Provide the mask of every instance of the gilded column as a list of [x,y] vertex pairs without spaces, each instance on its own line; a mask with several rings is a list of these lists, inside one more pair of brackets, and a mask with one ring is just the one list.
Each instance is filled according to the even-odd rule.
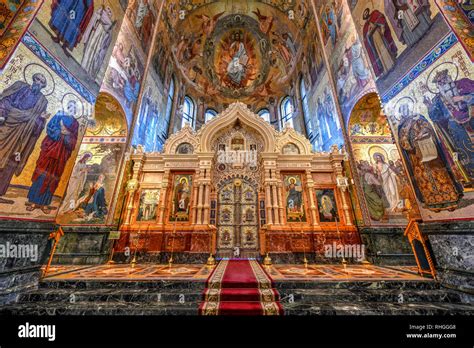
[[127,183],[127,188],[128,196],[126,216],[125,215],[124,225],[129,225],[131,222],[132,213],[135,193],[138,188],[139,184],[139,178],[142,172],[145,160],[145,156],[142,152],[132,155],[132,159],[134,163],[132,170],[132,175],[131,179]]
[[337,147],[332,147],[331,151],[330,158],[334,171],[336,175],[336,182],[341,194],[341,198],[343,207],[345,221],[346,225],[352,225],[350,210],[349,205],[347,201],[346,192],[349,186],[348,178],[344,176],[342,162],[344,160],[344,156],[341,152],[337,150]]
[[346,225],[350,226],[352,225],[351,216],[349,209],[349,206],[347,202],[347,198],[346,195],[347,189],[345,188],[340,187],[341,196],[342,200],[343,209],[346,223]]
[[135,179],[130,179],[127,183],[128,198],[127,203],[127,208],[126,217],[124,223],[124,225],[130,225],[131,219],[131,213],[132,215],[134,197],[136,190],[138,186],[138,181]]

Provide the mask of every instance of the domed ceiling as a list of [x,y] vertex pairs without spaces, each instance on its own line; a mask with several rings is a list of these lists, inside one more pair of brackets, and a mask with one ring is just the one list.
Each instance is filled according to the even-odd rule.
[[304,39],[304,29],[310,16],[305,1],[228,1],[210,1],[185,1],[175,5],[167,6],[164,12],[164,19],[172,48],[172,53],[175,64],[192,92],[197,96],[210,97],[225,104],[237,100],[251,103],[272,96],[284,95],[288,82],[295,70],[295,65],[298,60]]

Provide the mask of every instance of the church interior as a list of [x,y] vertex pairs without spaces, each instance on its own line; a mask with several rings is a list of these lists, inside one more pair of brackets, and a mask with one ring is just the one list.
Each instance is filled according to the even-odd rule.
[[434,315],[474,314],[474,146],[473,98],[474,94],[474,7],[471,1],[441,0],[39,0],[7,1],[0,2],[0,261],[0,313],[7,315]]

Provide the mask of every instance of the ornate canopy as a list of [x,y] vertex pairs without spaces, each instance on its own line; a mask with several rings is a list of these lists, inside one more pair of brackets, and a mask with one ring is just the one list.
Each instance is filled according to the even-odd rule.
[[281,154],[290,143],[292,149],[297,149],[298,154],[308,155],[312,154],[311,145],[304,135],[299,133],[290,127],[285,127],[282,132],[278,132],[267,122],[258,115],[252,112],[244,103],[237,102],[232,104],[225,110],[207,123],[196,133],[188,124],[178,132],[170,136],[164,146],[164,154],[176,154],[176,151],[181,144],[186,143],[191,144],[195,153],[208,153],[213,151],[213,142],[218,134],[223,131],[234,126],[237,123],[253,130],[263,141],[263,152]]

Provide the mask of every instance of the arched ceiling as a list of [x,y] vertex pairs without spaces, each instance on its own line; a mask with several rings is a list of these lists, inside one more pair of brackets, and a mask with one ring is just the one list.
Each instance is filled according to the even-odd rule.
[[306,26],[311,17],[311,11],[305,1],[266,1],[229,0],[219,1],[175,1],[164,9],[162,20],[167,29],[163,31],[171,45],[171,51],[175,67],[180,73],[187,85],[187,90],[195,95],[209,98],[222,103],[229,103],[237,100],[250,103],[287,93],[288,83],[295,71],[295,66],[302,51]]

